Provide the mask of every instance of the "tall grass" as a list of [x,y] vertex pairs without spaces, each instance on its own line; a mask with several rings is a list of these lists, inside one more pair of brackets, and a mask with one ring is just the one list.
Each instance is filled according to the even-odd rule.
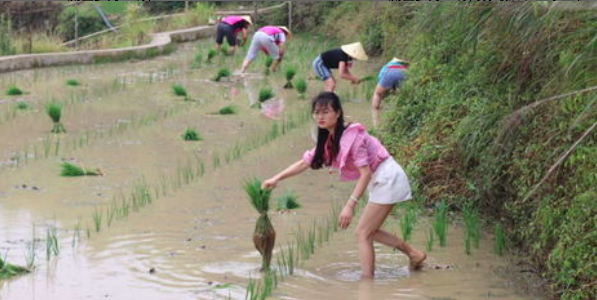
[[445,247],[447,243],[448,218],[449,206],[444,199],[441,201],[436,203],[432,225],[439,240],[440,246]]

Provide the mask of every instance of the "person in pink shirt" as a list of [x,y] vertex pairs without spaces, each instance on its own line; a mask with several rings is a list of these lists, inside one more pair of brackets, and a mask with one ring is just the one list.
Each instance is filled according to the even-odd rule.
[[215,48],[219,51],[225,36],[230,47],[229,46],[228,54],[231,55],[235,53],[237,46],[237,35],[242,32],[242,41],[240,44],[241,48],[246,43],[248,27],[253,24],[250,16],[226,16],[221,19],[216,28],[216,44]]
[[312,100],[312,115],[318,126],[317,144],[313,149],[306,151],[302,158],[279,173],[263,182],[262,188],[274,189],[280,181],[299,174],[309,168],[315,169],[330,168],[338,169],[340,173],[340,179],[344,181],[356,180],[357,182],[339,216],[339,226],[344,230],[350,225],[355,206],[367,188],[369,195],[369,200],[365,207],[355,231],[358,242],[359,254],[362,271],[362,278],[373,278],[375,268],[375,258],[373,246],[373,240],[399,250],[409,257],[411,269],[418,269],[422,267],[423,262],[426,258],[426,253],[416,249],[394,235],[380,228],[396,203],[411,200],[411,191],[407,176],[403,170],[390,155],[383,145],[374,137],[368,134],[363,125],[356,123],[345,123],[339,97],[334,92],[322,92]]
[[241,68],[241,73],[244,73],[254,59],[256,59],[257,55],[260,50],[273,59],[273,63],[270,67],[270,71],[275,72],[283,57],[285,52],[285,45],[287,40],[291,34],[290,30],[284,26],[264,26],[257,31],[253,36],[251,44]]

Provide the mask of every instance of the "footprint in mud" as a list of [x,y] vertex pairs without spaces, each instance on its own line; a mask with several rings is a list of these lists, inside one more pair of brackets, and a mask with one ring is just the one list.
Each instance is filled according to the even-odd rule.
[[19,184],[13,187],[16,189],[25,190],[38,191],[42,190],[39,187],[32,185],[31,186],[26,184]]
[[424,263],[423,267],[421,268],[424,270],[445,270],[454,269],[454,266],[449,264],[445,264],[429,263]]

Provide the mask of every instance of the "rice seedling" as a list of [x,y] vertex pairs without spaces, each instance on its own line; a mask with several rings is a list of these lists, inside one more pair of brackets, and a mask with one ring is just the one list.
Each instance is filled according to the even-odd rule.
[[213,58],[217,55],[217,54],[216,50],[212,49],[211,49],[208,51],[207,58],[206,62],[211,63]]
[[446,241],[448,221],[447,219],[448,215],[448,211],[449,207],[445,200],[441,200],[443,201],[436,203],[434,214],[434,218],[432,222],[432,225],[439,240],[440,244],[442,247],[446,246]]
[[426,248],[428,252],[431,252],[433,247],[434,241],[434,233],[433,228],[430,227],[428,231],[428,233],[426,233]]
[[79,218],[73,230],[73,236],[71,244],[72,247],[74,248],[76,244],[76,242],[80,240],[81,223],[81,219]]
[[219,82],[222,78],[227,78],[231,76],[231,72],[227,68],[224,68],[220,69],[213,79],[213,81]]
[[92,214],[92,217],[95,231],[98,232],[102,231],[101,230],[103,217],[103,213],[102,209],[98,209],[97,206]]
[[274,97],[274,94],[271,88],[264,88],[260,90],[258,100],[260,103],[265,101]]
[[273,59],[269,56],[267,56],[265,60],[265,68],[264,73],[265,75],[269,75],[270,73],[270,68],[273,63]]
[[222,45],[220,49],[222,54],[226,56],[229,56],[229,46],[225,43],[223,44]]
[[494,226],[494,233],[495,237],[494,248],[494,253],[500,256],[502,256],[506,246],[506,239],[505,232],[501,224],[497,223]]
[[464,226],[465,231],[464,238],[465,250],[466,254],[471,255],[471,242],[477,249],[479,245],[480,236],[479,217],[478,210],[469,203],[467,203],[463,208],[462,213],[464,222]]
[[88,176],[103,176],[102,172],[98,169],[94,170],[86,170],[80,167],[75,165],[68,162],[63,162],[61,165],[62,170],[60,175],[66,177]]
[[[194,54],[193,61],[191,64],[191,68],[195,69],[201,67],[201,65],[203,58],[203,53],[199,52],[198,52]],[[150,80],[152,77],[153,76],[150,76]]]
[[300,208],[302,206],[297,202],[298,197],[297,196],[294,192],[290,191],[286,191],[282,196],[278,197],[277,202],[277,207],[276,207],[278,211],[286,211]]
[[25,256],[25,260],[28,268],[30,269],[34,267],[37,256],[36,251],[37,246],[35,230],[35,225],[33,225],[32,230],[32,238],[30,242],[27,245]]
[[307,90],[307,83],[305,79],[301,78],[300,78],[296,81],[295,86],[295,87],[299,94],[301,99],[304,99],[305,94]]
[[54,227],[49,227],[47,228],[46,237],[46,259],[49,260],[53,254],[55,256],[59,255],[59,245],[56,232],[58,230]]
[[414,224],[416,221],[416,213],[415,209],[411,206],[410,205],[406,207],[406,210],[400,221],[401,232],[402,234],[402,239],[405,241],[410,241]]
[[79,86],[80,84],[80,82],[78,80],[74,79],[67,79],[66,81],[66,85],[69,86]]
[[7,88],[6,93],[6,95],[11,96],[22,95],[23,93],[23,91],[16,86],[15,85],[11,85]]
[[218,114],[223,115],[227,115],[236,114],[237,112],[237,111],[236,107],[232,106],[233,105],[229,105],[223,107],[218,110]]
[[191,128],[187,128],[183,134],[182,135],[182,139],[186,141],[199,141],[203,140],[203,139],[195,129]]
[[53,133],[66,133],[66,131],[64,127],[60,122],[62,114],[62,106],[58,104],[54,103],[48,103],[45,107],[46,112],[53,122],[53,127],[51,131]]
[[188,96],[187,90],[182,86],[183,85],[178,84],[173,84],[171,88],[174,95],[181,97],[184,97],[186,100]]
[[291,66],[285,70],[286,83],[284,86],[285,89],[292,89],[293,87],[292,81],[294,77],[296,74],[296,68],[295,68]]
[[6,279],[23,274],[31,272],[26,268],[22,267],[13,265],[6,262],[1,257],[0,260],[0,280]]
[[270,198],[271,194],[271,190],[261,188],[261,181],[256,178],[245,181],[244,188],[249,198],[250,202],[260,215],[256,223],[253,236],[253,241],[256,249],[258,250],[262,257],[262,266],[261,270],[265,271],[269,270],[272,256],[272,253],[275,243],[276,234],[274,229],[268,216]]
[[27,102],[23,101],[18,101],[16,104],[16,109],[19,110],[24,110],[29,109],[29,104]]

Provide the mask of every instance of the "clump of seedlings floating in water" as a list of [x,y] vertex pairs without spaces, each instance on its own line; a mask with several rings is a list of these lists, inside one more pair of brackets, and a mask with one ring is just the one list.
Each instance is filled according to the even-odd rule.
[[53,122],[53,127],[51,131],[53,133],[66,133],[66,131],[64,127],[60,122],[62,113],[62,106],[58,104],[54,103],[49,103],[45,106],[46,112]]
[[178,84],[173,84],[172,86],[172,90],[173,94],[180,97],[184,97],[185,100],[189,100],[187,91],[182,85]]
[[260,103],[265,101],[274,97],[274,94],[271,88],[264,88],[260,90],[258,100]]
[[222,44],[222,45],[220,49],[222,54],[226,56],[230,55],[229,54],[229,48],[227,44]]
[[255,178],[245,182],[244,188],[249,198],[250,202],[260,215],[256,222],[253,237],[253,241],[256,248],[262,256],[262,271],[268,271],[271,262],[272,253],[275,243],[276,234],[272,224],[268,216],[270,198],[271,196],[271,190],[261,188],[261,181]]
[[434,211],[434,218],[432,222],[432,225],[439,240],[439,244],[443,247],[446,246],[447,229],[448,223],[448,219],[447,221],[448,215],[449,206],[444,199],[440,202],[436,203]]
[[10,96],[21,95],[23,94],[23,91],[16,86],[15,85],[11,85],[7,88],[6,93],[6,95]]
[[71,86],[79,86],[80,84],[80,82],[78,80],[74,79],[69,79],[66,81],[66,85]]
[[216,50],[212,49],[210,49],[207,54],[207,60],[205,60],[209,63],[211,63],[213,58],[215,57],[217,53]]
[[0,259],[0,280],[8,279],[9,278],[30,272],[29,270],[23,267],[13,265],[6,262],[1,258]]
[[273,63],[273,59],[269,56],[267,56],[265,62],[265,68],[264,73],[265,75],[269,75],[270,73],[270,68]]
[[86,170],[76,165],[72,164],[68,162],[63,162],[61,165],[61,171],[60,175],[63,176],[68,177],[89,176],[101,176],[103,175],[100,169],[90,170]]
[[302,206],[297,202],[298,197],[295,193],[291,191],[287,191],[281,196],[277,199],[277,207],[276,207],[278,211],[287,211],[300,208]]
[[222,78],[226,78],[231,76],[231,72],[226,68],[221,68],[213,79],[214,81],[219,82]]
[[24,110],[29,109],[29,104],[27,102],[23,101],[18,101],[16,104],[16,109],[20,110]]
[[203,140],[203,139],[195,129],[191,128],[187,128],[183,134],[182,136],[183,140],[188,141],[199,141]]
[[237,112],[235,107],[231,105],[229,105],[224,107],[223,107],[218,110],[218,114],[223,115],[227,115],[236,114],[236,112]]
[[296,81],[295,86],[295,87],[300,96],[301,99],[304,99],[306,91],[307,91],[307,83],[305,79],[301,78],[300,78]]
[[285,71],[285,77],[287,81],[285,85],[284,86],[285,89],[292,89],[293,87],[292,81],[294,77],[296,74],[296,69],[293,67],[288,67]]

